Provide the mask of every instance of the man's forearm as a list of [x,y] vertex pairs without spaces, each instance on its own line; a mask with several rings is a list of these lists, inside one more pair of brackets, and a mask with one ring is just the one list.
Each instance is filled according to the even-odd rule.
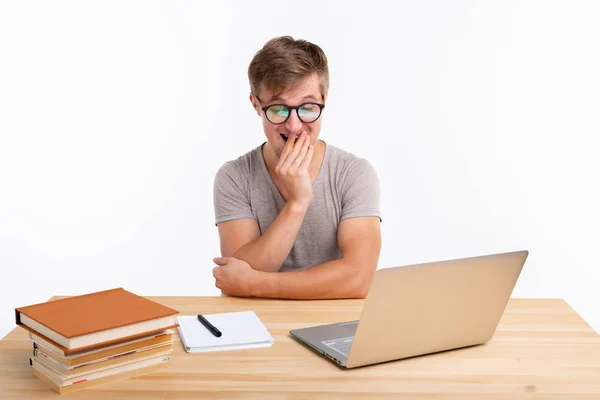
[[255,297],[301,299],[325,299],[348,298],[362,298],[366,297],[376,266],[371,269],[351,265],[342,259],[328,262],[305,270],[274,273],[262,273],[257,280],[255,291]]
[[235,252],[234,257],[245,261],[252,266],[253,269],[261,271],[272,272],[278,271],[291,250],[303,221],[307,208],[308,207],[295,205],[287,203],[264,234],[257,239],[243,246]]

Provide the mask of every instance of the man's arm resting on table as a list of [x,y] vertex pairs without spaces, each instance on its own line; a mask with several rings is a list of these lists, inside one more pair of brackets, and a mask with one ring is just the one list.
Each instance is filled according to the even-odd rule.
[[272,272],[278,271],[291,250],[303,221],[307,207],[287,203],[265,233],[261,236],[258,224],[255,219],[239,219],[218,223],[221,251],[222,257],[234,257],[242,260],[251,265],[254,270]]
[[359,217],[341,220],[338,230],[338,241],[342,255],[341,259],[328,262],[304,270],[275,273],[263,273],[257,276],[254,296],[259,297],[303,299],[360,298],[365,298],[377,266],[381,247],[380,219],[376,217]]

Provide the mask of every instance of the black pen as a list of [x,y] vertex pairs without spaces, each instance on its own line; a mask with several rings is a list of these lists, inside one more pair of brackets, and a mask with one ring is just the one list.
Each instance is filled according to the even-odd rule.
[[217,337],[221,337],[222,333],[213,325],[201,315],[197,315],[198,320],[215,336]]

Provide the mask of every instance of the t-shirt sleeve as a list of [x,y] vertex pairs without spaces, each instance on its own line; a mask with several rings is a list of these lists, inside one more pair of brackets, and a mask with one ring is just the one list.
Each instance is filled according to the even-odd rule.
[[342,190],[342,210],[340,220],[347,218],[371,216],[376,216],[381,220],[381,216],[379,203],[380,199],[378,175],[374,167],[365,159],[358,159],[347,169]]
[[235,164],[228,162],[219,169],[215,177],[213,191],[213,198],[215,217],[215,225],[230,220],[245,218],[255,219],[251,209],[248,191],[248,182]]

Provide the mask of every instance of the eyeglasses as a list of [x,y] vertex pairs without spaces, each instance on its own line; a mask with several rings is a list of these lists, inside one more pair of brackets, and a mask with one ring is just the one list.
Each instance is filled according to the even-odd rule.
[[305,123],[311,123],[316,121],[320,116],[325,106],[326,105],[318,103],[309,102],[294,106],[290,106],[283,104],[275,104],[263,107],[262,108],[268,121],[276,125],[282,124],[286,122],[291,114],[291,110],[296,110],[299,119]]

